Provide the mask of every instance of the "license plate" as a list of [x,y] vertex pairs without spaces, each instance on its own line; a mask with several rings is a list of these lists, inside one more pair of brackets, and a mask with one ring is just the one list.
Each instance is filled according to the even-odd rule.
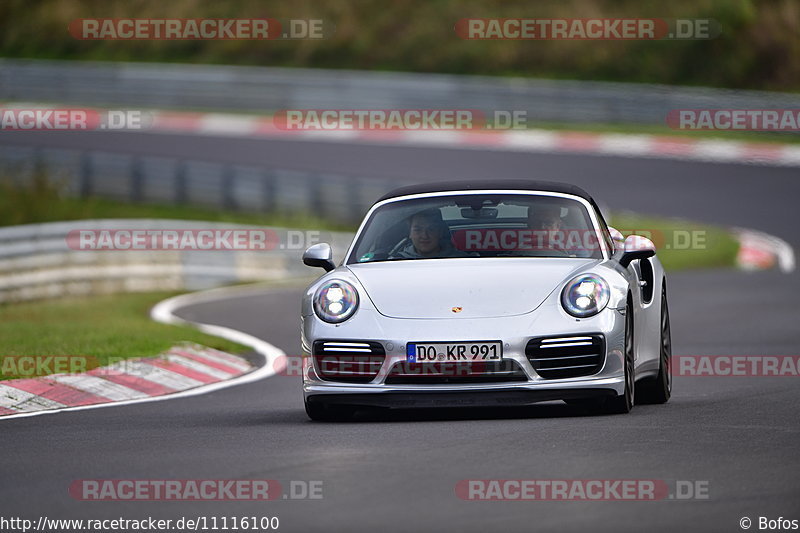
[[486,342],[468,342],[460,343],[438,342],[407,343],[407,362],[412,363],[440,362],[477,361],[502,360],[502,343],[498,341],[490,341]]

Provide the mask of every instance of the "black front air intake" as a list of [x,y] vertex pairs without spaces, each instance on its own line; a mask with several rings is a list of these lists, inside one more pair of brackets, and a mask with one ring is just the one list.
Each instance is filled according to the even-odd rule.
[[543,337],[531,339],[526,346],[526,356],[539,376],[546,379],[561,379],[588,376],[598,373],[602,368],[605,358],[605,341],[603,335],[595,334],[576,336],[565,336]]
[[319,340],[314,342],[313,349],[315,369],[318,375],[324,380],[353,383],[369,383],[376,377],[385,359],[385,351],[380,342],[355,340]]

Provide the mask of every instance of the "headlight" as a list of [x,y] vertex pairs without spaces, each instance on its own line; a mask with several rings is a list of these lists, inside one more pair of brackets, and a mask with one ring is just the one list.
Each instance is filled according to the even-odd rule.
[[314,298],[314,309],[318,317],[326,322],[333,323],[339,323],[345,321],[356,311],[359,301],[358,294],[355,288],[349,283],[339,280],[334,280],[327,282],[317,289]]
[[609,287],[606,281],[597,275],[585,274],[572,279],[564,288],[561,298],[562,304],[565,310],[571,315],[580,318],[584,318],[597,314],[605,308],[609,301],[610,294]]

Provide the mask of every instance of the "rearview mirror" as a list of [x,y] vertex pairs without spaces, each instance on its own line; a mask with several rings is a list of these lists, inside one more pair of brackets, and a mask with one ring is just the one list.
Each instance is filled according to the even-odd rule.
[[313,267],[320,267],[324,269],[328,272],[334,269],[335,265],[332,259],[332,251],[330,245],[326,243],[318,243],[308,248],[304,253],[302,258],[305,265]]
[[609,227],[609,231],[612,241],[614,245],[614,251],[620,251],[624,250],[625,238],[621,232],[615,228]]
[[624,242],[624,250],[619,260],[620,265],[627,268],[632,261],[639,259],[645,259],[654,256],[656,251],[654,243],[649,239],[645,237],[637,235],[629,235]]

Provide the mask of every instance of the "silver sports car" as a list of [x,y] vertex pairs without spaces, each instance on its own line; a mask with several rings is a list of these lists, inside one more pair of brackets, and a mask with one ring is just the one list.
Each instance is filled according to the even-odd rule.
[[560,400],[598,412],[627,414],[635,403],[665,403],[671,394],[671,345],[665,274],[650,240],[633,234],[624,240],[620,232],[607,226],[594,200],[584,190],[570,185],[523,180],[455,182],[405,187],[383,196],[368,212],[341,264],[335,266],[329,244],[312,245],[303,255],[304,264],[324,268],[327,272],[307,288],[302,303],[303,388],[307,413],[314,420],[344,419],[360,407],[400,408],[528,405],[535,402]]

